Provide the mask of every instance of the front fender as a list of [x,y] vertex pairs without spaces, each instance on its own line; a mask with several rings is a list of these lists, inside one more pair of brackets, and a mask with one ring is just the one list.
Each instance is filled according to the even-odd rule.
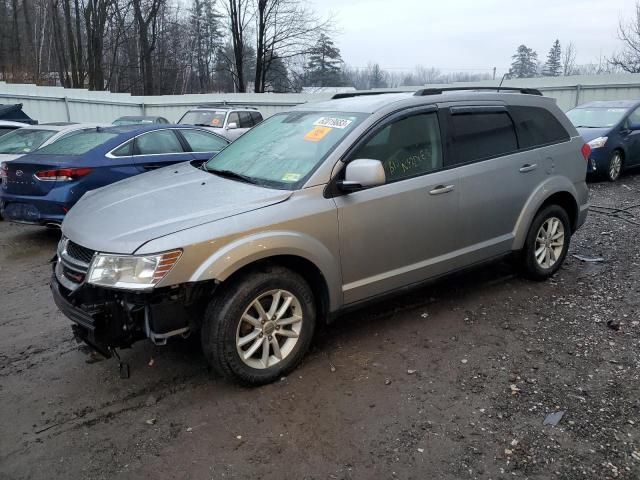
[[566,177],[560,176],[555,176],[549,178],[539,186],[529,197],[516,223],[514,231],[514,238],[512,250],[519,250],[523,248],[531,224],[536,214],[545,201],[554,194],[564,192],[570,193],[576,203],[577,210],[580,211],[580,204],[578,201],[579,196],[574,184],[569,181]]
[[326,282],[329,294],[329,304],[331,312],[337,309],[342,305],[341,273],[339,261],[324,244],[310,236],[299,232],[277,231],[262,232],[235,240],[216,251],[193,273],[189,281],[194,282],[209,280],[224,281],[241,268],[257,261],[280,255],[295,256],[303,258],[314,264],[320,270]]

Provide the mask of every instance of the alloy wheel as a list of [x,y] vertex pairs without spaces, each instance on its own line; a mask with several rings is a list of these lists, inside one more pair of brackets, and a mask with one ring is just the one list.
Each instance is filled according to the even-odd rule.
[[537,263],[542,269],[551,269],[561,256],[565,243],[565,231],[562,221],[556,217],[550,217],[542,224],[536,236],[534,255]]
[[622,158],[619,152],[615,152],[612,157],[609,166],[609,179],[614,182],[620,175],[622,168]]
[[296,296],[285,290],[278,289],[269,291],[255,298],[245,310],[238,325],[236,336],[236,345],[237,351],[242,361],[251,368],[260,369],[270,368],[285,359],[293,350],[298,341],[300,335],[303,319],[301,303]]

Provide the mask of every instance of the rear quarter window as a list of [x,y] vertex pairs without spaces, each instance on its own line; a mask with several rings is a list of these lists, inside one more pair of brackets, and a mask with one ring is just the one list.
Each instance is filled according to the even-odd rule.
[[553,114],[544,108],[523,106],[508,107],[515,124],[521,149],[527,149],[568,141],[571,136]]

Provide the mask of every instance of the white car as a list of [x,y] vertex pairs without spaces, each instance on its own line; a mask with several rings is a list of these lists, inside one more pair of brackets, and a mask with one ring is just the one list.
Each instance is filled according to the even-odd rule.
[[3,120],[0,120],[0,137],[17,129],[29,126],[29,124],[19,122]]
[[0,137],[0,162],[9,161],[14,160],[24,155],[75,133],[102,126],[106,127],[111,125],[105,124],[86,123],[80,124],[58,123],[48,123],[50,124],[30,125],[17,129]]

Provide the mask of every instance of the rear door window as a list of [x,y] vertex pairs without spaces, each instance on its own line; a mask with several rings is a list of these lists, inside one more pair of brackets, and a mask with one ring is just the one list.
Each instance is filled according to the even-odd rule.
[[214,134],[198,130],[184,129],[186,130],[179,130],[191,148],[192,152],[213,152],[218,151],[225,147],[227,143],[225,140]]
[[450,127],[449,132],[451,147],[451,154],[447,161],[448,165],[459,165],[509,154],[518,151],[518,145],[514,125],[506,110],[499,110],[493,111],[481,109],[475,111],[472,107],[458,110],[452,109],[450,117]]
[[180,142],[172,130],[160,130],[144,134],[135,139],[135,155],[141,155],[164,154],[175,153],[182,153],[183,149]]
[[251,116],[250,112],[238,112],[240,121],[240,123],[239,127],[242,128],[251,128],[254,124],[253,120]]
[[254,125],[256,125],[261,122],[262,122],[263,118],[260,112],[251,112],[251,114],[253,121]]
[[511,114],[517,130],[520,149],[526,149],[558,143],[570,140],[570,135],[552,113],[543,108],[538,107],[518,106],[508,107]]

